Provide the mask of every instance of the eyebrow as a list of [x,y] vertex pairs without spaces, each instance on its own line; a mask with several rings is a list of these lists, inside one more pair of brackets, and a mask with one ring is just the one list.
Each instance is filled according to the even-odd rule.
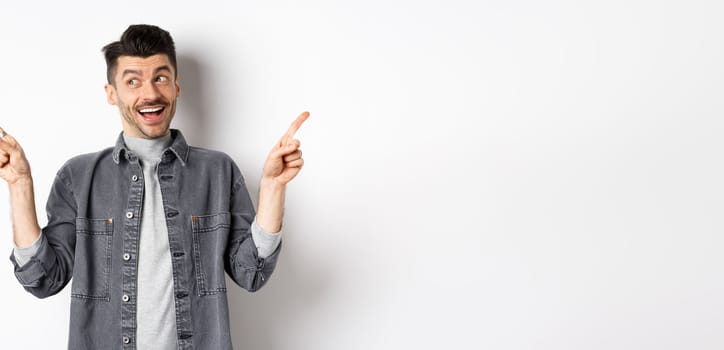
[[[168,65],[164,65],[159,67],[154,70],[154,75],[160,72],[161,71],[167,71],[168,73],[172,73],[171,69]],[[126,75],[131,74],[142,75],[140,70],[125,69],[122,74],[122,77],[125,77]]]

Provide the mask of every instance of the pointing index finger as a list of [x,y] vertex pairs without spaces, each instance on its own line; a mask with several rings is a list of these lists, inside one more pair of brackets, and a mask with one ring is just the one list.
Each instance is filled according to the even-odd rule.
[[13,146],[9,141],[9,137],[7,137],[8,135],[3,128],[0,128],[0,151],[4,154],[8,154],[12,152],[13,150]]
[[14,139],[13,137],[6,133],[4,129],[0,127],[0,142],[6,143],[10,146],[15,147],[17,144]]
[[286,144],[289,140],[293,138],[294,135],[300,127],[308,118],[310,114],[309,113],[309,112],[304,111],[306,112],[301,113],[296,119],[290,126],[283,139],[283,144]]

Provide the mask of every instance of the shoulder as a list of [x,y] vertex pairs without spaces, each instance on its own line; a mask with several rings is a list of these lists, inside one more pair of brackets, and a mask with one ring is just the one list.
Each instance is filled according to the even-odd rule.
[[200,167],[206,170],[212,170],[217,173],[222,173],[229,174],[234,181],[235,182],[240,180],[243,181],[243,177],[238,166],[231,156],[224,152],[216,150],[193,146],[189,146],[187,165],[193,168],[198,168]]
[[171,129],[171,133],[173,141],[170,147],[175,154],[184,162],[184,165],[189,166],[194,169],[198,167],[203,167],[205,168],[214,167],[214,170],[219,170],[219,167],[230,169],[237,168],[235,163],[229,155],[222,151],[195,146],[188,144],[182,132],[177,129]]
[[213,166],[234,167],[237,165],[232,158],[226,153],[222,151],[216,150],[193,146],[189,146],[188,155],[188,162],[196,162],[204,166]]
[[226,153],[222,151],[205,148],[201,147],[193,146],[188,146],[189,150],[189,157],[194,157],[201,161],[222,161],[233,162],[232,158]]
[[114,149],[112,146],[99,151],[81,154],[73,157],[68,160],[62,165],[57,174],[57,175],[68,179],[88,172],[88,171],[105,162],[113,162],[112,154]]

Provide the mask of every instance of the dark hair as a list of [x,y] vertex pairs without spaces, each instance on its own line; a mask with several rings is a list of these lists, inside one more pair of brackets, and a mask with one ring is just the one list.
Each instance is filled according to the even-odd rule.
[[145,58],[157,54],[166,54],[175,72],[177,72],[175,46],[172,38],[169,32],[153,25],[139,24],[137,25],[130,25],[123,33],[120,40],[111,43],[103,47],[107,68],[107,79],[109,84],[115,84],[114,80],[119,56],[133,56]]

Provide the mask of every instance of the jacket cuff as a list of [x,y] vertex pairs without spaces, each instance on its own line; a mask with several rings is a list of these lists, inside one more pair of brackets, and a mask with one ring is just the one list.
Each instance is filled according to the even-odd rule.
[[258,251],[258,257],[264,259],[268,257],[273,254],[279,245],[281,240],[281,232],[275,233],[270,233],[265,231],[257,224],[255,219],[252,223],[251,227],[251,231],[252,239]]
[[38,237],[30,246],[26,247],[18,247],[16,244],[13,251],[13,253],[16,262],[19,267],[21,267],[27,263],[37,252],[40,247],[40,244],[42,236],[42,230]]
[[39,286],[43,279],[47,274],[42,262],[42,258],[47,258],[48,248],[48,242],[44,235],[41,235],[38,241],[38,246],[36,250],[36,254],[30,257],[30,258],[25,264],[21,265],[17,260],[14,252],[10,255],[10,260],[14,263],[15,267],[14,272],[16,277],[23,287],[35,287]]

